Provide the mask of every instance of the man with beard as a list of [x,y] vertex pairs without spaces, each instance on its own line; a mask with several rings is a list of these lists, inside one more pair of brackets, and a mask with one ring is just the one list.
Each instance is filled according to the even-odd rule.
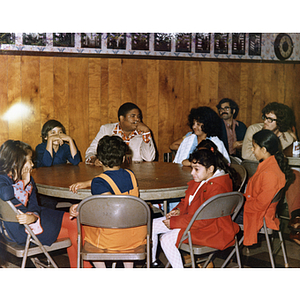
[[96,151],[99,139],[106,135],[111,136],[116,135],[121,137],[128,146],[132,156],[132,161],[154,161],[156,152],[153,139],[150,130],[142,121],[142,113],[139,107],[133,103],[128,102],[121,105],[118,111],[118,118],[120,122],[102,125],[98,133],[85,153],[85,160],[86,164],[90,164],[98,166],[102,165],[96,157]]
[[236,120],[239,110],[237,103],[231,99],[227,98],[223,98],[217,106],[218,111],[221,118],[223,120],[222,125],[222,134],[221,139],[230,155],[234,156],[241,157],[241,150],[243,142],[244,137],[247,129],[246,125],[243,122]]
[[264,121],[264,123],[257,123],[249,126],[246,132],[243,143],[242,148],[242,158],[257,161],[252,151],[252,138],[254,134],[262,129],[267,129],[272,131],[276,134],[280,141],[282,146],[283,150],[290,146],[294,141],[295,137],[292,131],[293,126],[295,126],[295,117],[293,112],[291,108],[284,104],[275,102],[273,102],[266,105],[262,110],[262,118]]

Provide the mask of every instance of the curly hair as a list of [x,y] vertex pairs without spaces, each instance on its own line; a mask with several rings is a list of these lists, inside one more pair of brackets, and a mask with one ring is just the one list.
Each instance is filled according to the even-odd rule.
[[234,108],[235,112],[233,115],[233,119],[236,119],[237,116],[239,111],[239,107],[237,103],[233,100],[228,98],[225,98],[221,99],[217,106],[216,106],[218,110],[221,108],[221,104],[225,103],[229,103],[229,105],[231,109],[232,111]]
[[221,120],[217,113],[212,109],[209,107],[205,106],[201,106],[201,107],[191,109],[190,113],[188,117],[188,124],[191,129],[192,129],[194,121],[196,121],[203,124],[202,127],[202,131],[207,134],[207,137],[214,136],[220,137],[221,135]]
[[21,173],[24,166],[26,162],[26,157],[30,152],[33,153],[31,146],[21,141],[17,140],[8,140],[2,144],[0,148],[0,173],[6,175],[11,173],[13,179],[16,181],[20,180],[22,177]]
[[295,125],[295,116],[293,111],[291,108],[284,104],[275,102],[274,102],[267,104],[262,110],[262,114],[265,115],[269,113],[272,113],[276,115],[276,121],[278,128],[280,132],[285,132],[288,130],[292,130],[292,129]]
[[271,131],[266,129],[262,129],[264,130],[259,131],[253,135],[253,140],[260,148],[265,147],[268,152],[272,155],[274,155],[275,158],[281,170],[285,175],[286,180],[285,189],[286,190],[287,190],[289,186],[293,183],[295,179],[295,175],[291,169],[288,163],[288,160],[284,155],[282,151],[282,147],[280,141],[276,135]]
[[107,135],[105,136],[99,140],[97,148],[97,157],[104,166],[108,166],[110,168],[121,165],[123,161],[123,157],[124,157],[128,149],[128,147],[124,141],[118,136],[109,136]]

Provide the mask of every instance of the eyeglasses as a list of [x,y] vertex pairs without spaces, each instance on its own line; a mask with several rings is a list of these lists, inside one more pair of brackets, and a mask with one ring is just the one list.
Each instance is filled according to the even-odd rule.
[[262,119],[265,120],[267,120],[268,123],[272,123],[273,122],[278,120],[276,119],[272,119],[274,118],[267,117],[264,115],[262,115]]
[[227,106],[225,107],[222,108],[222,107],[219,109],[217,110],[220,112],[225,111],[229,112],[228,111],[232,108]]

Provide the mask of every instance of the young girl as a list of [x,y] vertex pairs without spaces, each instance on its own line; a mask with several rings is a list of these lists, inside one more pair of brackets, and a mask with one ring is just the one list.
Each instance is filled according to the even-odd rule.
[[[139,192],[136,179],[132,171],[121,168],[121,164],[124,162],[127,149],[127,146],[119,136],[105,136],[99,140],[97,150],[97,158],[101,163],[104,172],[90,181],[76,183],[70,186],[70,190],[75,193],[79,189],[91,186],[91,192],[93,195],[104,194],[117,194],[115,195],[127,194],[139,197]],[[119,229],[101,228],[97,228],[89,226],[83,226],[85,233],[85,241],[100,249],[121,250],[129,250],[137,247],[146,242],[146,238],[147,230],[146,226],[141,226],[134,228]],[[75,217],[78,215],[76,210],[78,205],[77,203],[70,208],[71,215]],[[94,261],[95,268],[104,268],[106,267],[104,262]],[[123,262],[125,268],[133,268],[133,262]]]
[[249,246],[257,243],[257,234],[263,225],[263,217],[265,217],[267,227],[275,230],[279,230],[279,220],[275,218],[275,214],[277,203],[269,205],[276,193],[284,186],[286,191],[290,185],[294,180],[294,175],[288,164],[287,158],[283,155],[281,145],[279,139],[272,131],[264,129],[253,135],[252,150],[256,158],[260,162],[256,172],[250,179],[246,188],[243,220],[244,226],[244,245]]
[[70,215],[61,211],[52,210],[45,207],[40,207],[37,202],[36,193],[36,187],[33,179],[30,175],[33,166],[32,157],[32,149],[29,145],[19,141],[7,140],[0,148],[0,198],[5,201],[11,200],[18,210],[22,212],[17,218],[18,222],[14,223],[10,222],[0,222],[0,229],[4,238],[22,245],[26,243],[27,234],[24,227],[20,224],[29,224],[43,245],[51,245],[58,238],[70,237],[72,245],[67,249],[71,267],[76,268],[77,248],[77,227],[76,220],[70,220]]
[[[188,183],[188,187],[185,198],[170,212],[165,217],[159,218],[153,220],[152,238],[153,243],[152,252],[152,261],[155,266],[155,260],[158,241],[158,235],[161,234],[160,240],[161,246],[166,256],[173,268],[183,268],[183,265],[180,253],[177,247],[179,242],[186,227],[196,211],[205,201],[215,195],[232,191],[232,186],[231,171],[228,165],[222,163],[216,154],[214,148],[208,149],[203,148],[194,151],[188,159],[191,163],[193,180]],[[239,230],[239,226],[231,220],[230,216],[209,220],[199,220],[194,223],[191,229],[193,241],[193,243],[216,248],[222,250],[234,244],[234,236]]]
[[77,149],[73,140],[70,136],[66,135],[66,131],[63,125],[59,121],[53,120],[49,120],[43,125],[41,133],[42,137],[42,143],[36,147],[37,163],[36,162],[37,167],[50,166],[54,165],[67,163],[67,160],[74,165],[78,165],[80,161],[80,155]]

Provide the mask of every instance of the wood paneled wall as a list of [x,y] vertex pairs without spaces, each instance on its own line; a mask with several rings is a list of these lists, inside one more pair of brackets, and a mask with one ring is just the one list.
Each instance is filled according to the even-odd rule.
[[41,127],[49,119],[54,118],[63,123],[68,133],[75,141],[83,156],[87,148],[99,130],[100,125],[117,121],[117,110],[122,103],[129,101],[136,103],[142,110],[145,122],[152,130],[159,155],[159,160],[163,160],[163,152],[169,152],[169,145],[188,131],[187,118],[190,108],[206,105],[215,109],[219,99],[226,97],[234,99],[240,107],[238,118],[247,125],[261,121],[261,110],[267,103],[275,101],[287,104],[294,109],[300,134],[300,121],[299,117],[300,107],[300,64],[217,61],[169,60],[123,58],[38,56],[0,55],[0,117],[15,103],[20,102],[27,104],[31,111],[30,116],[16,121],[5,121],[1,118],[0,144],[9,139],[19,139],[30,144],[34,149],[41,141]]

